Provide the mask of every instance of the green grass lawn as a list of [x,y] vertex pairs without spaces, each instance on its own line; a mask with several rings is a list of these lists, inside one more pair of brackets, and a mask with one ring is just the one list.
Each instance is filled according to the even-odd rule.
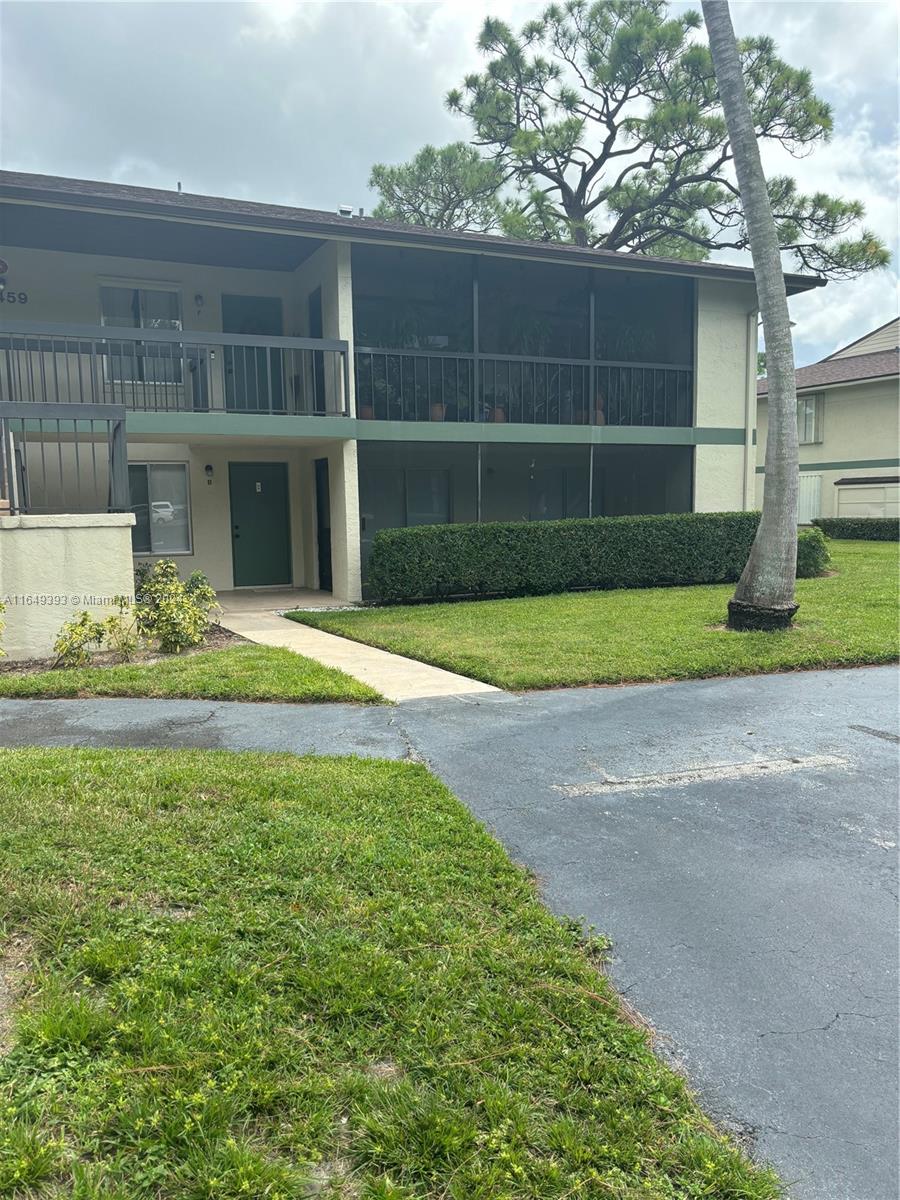
[[733,585],[604,591],[500,600],[365,609],[360,611],[291,614],[293,619],[511,689],[713,676],[892,661],[898,654],[897,592],[898,544],[854,541],[830,543],[833,573],[822,578],[797,581],[799,612],[794,629],[779,633],[737,633],[715,627],[724,621]]
[[652,1055],[645,1033],[627,1020],[596,962],[597,950],[543,908],[530,881],[444,787],[420,765],[217,752],[1,750],[0,918],[9,988],[18,998],[0,1064],[0,1194],[89,1200],[296,1200],[313,1195],[380,1200],[495,1200],[664,1197],[759,1200],[781,1194],[772,1174],[754,1170],[699,1110],[681,1079]]
[[122,665],[50,670],[29,674],[0,671],[0,696],[48,698],[102,696],[305,702],[322,701],[378,701],[383,699],[375,690],[339,671],[282,648],[247,644],[227,648],[166,657],[150,663],[133,662]]

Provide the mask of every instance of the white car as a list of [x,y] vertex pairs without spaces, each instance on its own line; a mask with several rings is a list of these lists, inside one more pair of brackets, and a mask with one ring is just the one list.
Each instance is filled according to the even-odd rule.
[[168,501],[159,501],[151,503],[151,516],[153,523],[162,524],[172,523],[175,516],[175,509],[172,503]]

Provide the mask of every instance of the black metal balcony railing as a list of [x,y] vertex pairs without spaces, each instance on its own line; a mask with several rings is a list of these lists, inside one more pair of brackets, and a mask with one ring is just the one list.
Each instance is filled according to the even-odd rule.
[[133,410],[160,412],[220,412],[256,414],[348,415],[348,347],[345,341],[299,338],[272,338],[175,330],[74,326],[4,322],[0,324],[0,401],[114,404]]
[[355,352],[355,385],[358,416],[363,419],[408,421],[487,422],[564,425],[583,424],[637,426],[690,426],[693,418],[693,372],[691,367],[576,360],[362,348]]

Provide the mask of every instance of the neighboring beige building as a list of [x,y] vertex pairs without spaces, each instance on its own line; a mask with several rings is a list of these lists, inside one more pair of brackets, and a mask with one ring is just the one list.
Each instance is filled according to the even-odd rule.
[[[757,302],[751,269],[405,226],[345,211],[332,213],[71,179],[0,172],[0,417],[15,464],[13,510],[33,513],[134,511],[134,558],[176,557],[184,573],[202,568],[216,588],[302,586],[357,600],[373,535],[381,528],[430,523],[749,509],[755,505],[756,352]],[[113,411],[126,435],[108,476],[105,437],[85,417]],[[818,286],[822,279],[787,275],[791,295]]]
[[[900,395],[898,372],[900,333],[900,318],[895,318],[814,364],[796,370],[800,443],[800,523],[809,523],[814,517],[849,516],[900,517]],[[767,380],[758,382],[757,503],[762,503],[767,424]]]

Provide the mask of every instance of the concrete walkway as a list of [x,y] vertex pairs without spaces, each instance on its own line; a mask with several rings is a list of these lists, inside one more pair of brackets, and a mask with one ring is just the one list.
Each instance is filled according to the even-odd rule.
[[327,753],[424,760],[537,878],[550,909],[582,918],[613,939],[610,973],[617,986],[657,1029],[657,1051],[680,1064],[711,1114],[743,1136],[756,1157],[776,1164],[792,1200],[895,1200],[898,1193],[896,1143],[897,1077],[897,670],[882,667],[612,688],[571,689],[515,695],[497,691],[387,706],[251,704],[144,700],[0,701],[0,745],[144,746]]
[[220,622],[223,627],[256,643],[287,648],[331,667],[337,668],[372,687],[389,700],[399,702],[447,697],[476,696],[500,691],[490,685],[430,665],[369,646],[291,621],[267,608],[224,610]]

